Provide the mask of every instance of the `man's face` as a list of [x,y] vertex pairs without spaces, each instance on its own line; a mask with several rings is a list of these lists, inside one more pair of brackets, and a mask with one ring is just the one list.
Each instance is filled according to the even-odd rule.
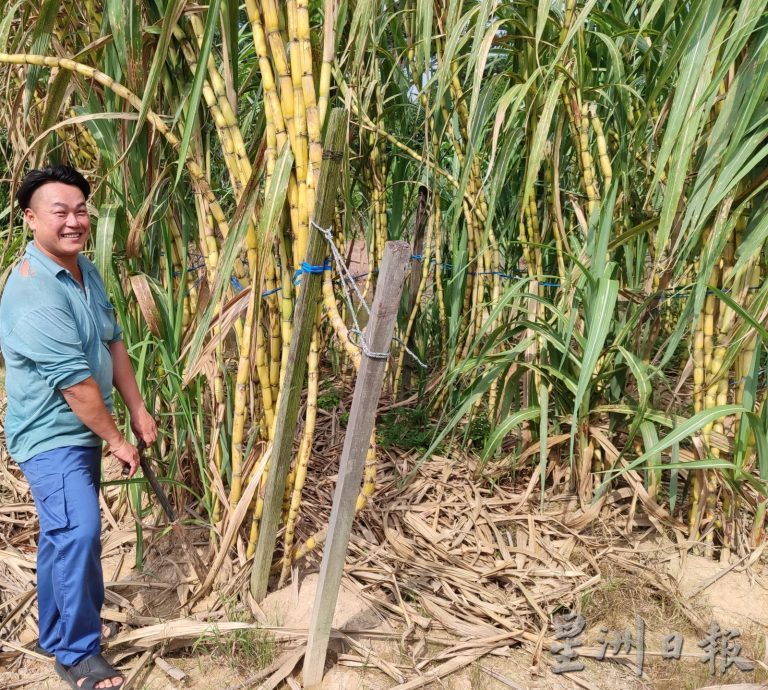
[[30,206],[24,212],[24,216],[33,232],[35,242],[40,249],[57,263],[68,262],[83,249],[90,233],[90,220],[82,191],[77,187],[58,182],[51,182],[43,185],[35,190],[30,200]]

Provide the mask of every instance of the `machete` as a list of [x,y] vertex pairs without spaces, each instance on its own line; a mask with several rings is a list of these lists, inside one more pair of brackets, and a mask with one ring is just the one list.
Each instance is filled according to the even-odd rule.
[[[154,471],[145,455],[146,445],[143,440],[138,440],[137,449],[139,454],[140,464],[143,474],[149,483],[169,521],[171,527],[180,540],[183,550],[191,562],[200,583],[205,582],[206,572],[198,554],[185,531],[167,497]],[[122,475],[127,475],[130,471],[129,465],[123,465]]]

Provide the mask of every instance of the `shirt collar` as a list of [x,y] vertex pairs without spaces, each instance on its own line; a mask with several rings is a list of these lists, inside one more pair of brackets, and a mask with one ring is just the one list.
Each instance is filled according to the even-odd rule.
[[[25,254],[30,257],[36,260],[48,271],[53,275],[57,276],[64,273],[74,279],[71,272],[56,262],[39,249],[35,244],[33,240],[28,243],[26,249]],[[78,254],[77,262],[82,274],[87,273],[87,264],[82,260],[82,256]]]

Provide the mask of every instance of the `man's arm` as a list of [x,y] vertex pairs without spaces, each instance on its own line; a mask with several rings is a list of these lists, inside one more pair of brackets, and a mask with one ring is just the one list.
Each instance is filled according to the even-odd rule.
[[114,456],[123,463],[129,466],[129,478],[134,475],[139,466],[138,450],[125,439],[118,429],[112,416],[104,403],[99,387],[94,378],[90,376],[83,381],[61,390],[63,396],[75,415],[92,431],[108,443]]
[[123,399],[128,409],[131,420],[131,426],[135,434],[148,445],[154,443],[157,437],[156,423],[146,408],[137,385],[132,365],[125,345],[122,340],[116,340],[109,344],[113,362],[113,383]]

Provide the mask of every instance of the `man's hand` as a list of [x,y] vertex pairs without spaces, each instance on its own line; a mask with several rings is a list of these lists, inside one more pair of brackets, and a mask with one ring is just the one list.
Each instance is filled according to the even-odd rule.
[[147,446],[153,444],[157,438],[157,426],[154,419],[143,405],[137,411],[131,414],[130,424],[133,431],[136,436],[145,442]]
[[128,468],[127,474],[124,474],[124,478],[130,479],[134,476],[140,465],[140,461],[138,449],[124,438],[122,443],[110,447],[110,451],[113,456],[125,466],[123,471]]

